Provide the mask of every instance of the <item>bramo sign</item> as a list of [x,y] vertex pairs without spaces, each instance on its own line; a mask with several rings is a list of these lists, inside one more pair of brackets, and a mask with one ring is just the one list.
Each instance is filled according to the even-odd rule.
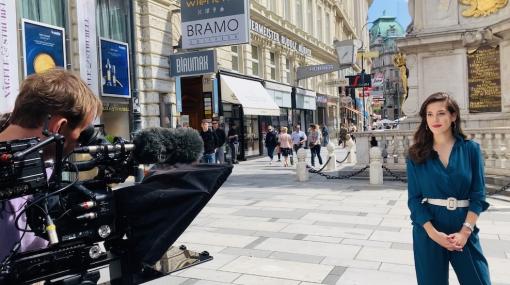
[[181,0],[182,34],[182,49],[190,49],[205,48],[229,45],[245,44],[249,42],[249,0]]

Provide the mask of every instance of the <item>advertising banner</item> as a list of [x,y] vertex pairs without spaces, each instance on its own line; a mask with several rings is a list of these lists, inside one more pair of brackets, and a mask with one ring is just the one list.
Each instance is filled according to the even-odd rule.
[[92,91],[97,95],[99,94],[99,84],[97,44],[96,21],[96,0],[81,0],[76,2],[77,8],[78,41],[79,55],[80,76],[87,84]]
[[102,95],[106,96],[127,98],[131,97],[130,89],[129,56],[129,48],[127,43],[115,41],[103,38],[100,38],[100,52],[101,74],[101,85]]
[[19,89],[18,65],[18,56],[16,26],[16,9],[15,1],[9,0],[0,0],[0,51],[1,49],[0,56],[0,90],[1,96],[0,113],[3,113],[12,111]]
[[181,77],[188,76],[199,75],[216,72],[217,63],[216,59],[215,50],[209,50],[205,51],[202,51],[185,53],[173,54],[169,56],[170,70],[170,77],[174,77],[181,76]]
[[182,22],[181,26],[182,32],[182,49],[192,49],[243,44],[249,42],[249,22],[250,18],[249,13],[249,0],[222,1],[214,0],[215,1],[193,0],[181,0],[181,16]]
[[24,74],[25,76],[36,73],[40,73],[56,67],[66,68],[65,29],[24,19],[22,21],[23,42],[24,60]]

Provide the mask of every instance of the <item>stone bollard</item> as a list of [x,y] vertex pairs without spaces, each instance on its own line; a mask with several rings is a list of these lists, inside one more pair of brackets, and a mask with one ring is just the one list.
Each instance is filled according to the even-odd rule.
[[349,156],[347,160],[347,163],[356,163],[356,153],[355,155],[356,150],[356,146],[354,142],[351,137],[346,143],[345,142],[348,152],[349,152]]
[[296,170],[297,180],[300,181],[308,181],[309,179],[309,173],[306,167],[306,159],[307,153],[305,149],[304,148],[300,148],[297,153],[297,157]]
[[382,153],[380,148],[376,146],[370,149],[370,184],[378,185],[382,185],[383,183],[383,179],[382,158]]
[[336,162],[335,147],[333,143],[331,142],[329,142],[327,146],[328,156],[329,161],[326,167],[326,170],[331,171],[335,170],[336,168]]

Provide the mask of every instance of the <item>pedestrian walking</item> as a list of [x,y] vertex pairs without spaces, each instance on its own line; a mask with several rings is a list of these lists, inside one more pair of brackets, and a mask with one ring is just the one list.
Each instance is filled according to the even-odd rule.
[[219,126],[219,120],[215,119],[213,119],[212,123],[212,127],[215,134],[217,138],[217,145],[215,153],[215,157],[216,163],[224,164],[225,160],[225,149],[226,137],[225,130]]
[[321,132],[322,134],[322,146],[326,147],[329,143],[329,130],[327,126],[328,125],[323,125]]
[[315,166],[315,156],[317,156],[320,165],[322,165],[322,158],[320,153],[321,147],[321,132],[316,124],[311,124],[310,127],[309,137],[308,141],[311,154],[311,162],[312,166]]
[[306,141],[307,141],[307,137],[305,133],[302,130],[301,132],[301,127],[298,123],[295,127],[294,125],[294,130],[291,135],[293,145],[293,149],[297,156],[297,151],[302,147],[303,147]]
[[407,163],[408,191],[408,206],[411,212],[411,218],[413,225],[413,245],[416,275],[419,285],[448,285],[449,264],[451,264],[461,285],[491,285],[489,273],[488,263],[482,251],[476,223],[481,212],[485,211],[489,205],[485,199],[484,163],[479,144],[471,140],[467,140],[461,129],[460,111],[458,105],[447,93],[433,93],[423,103],[420,110],[421,122],[414,136],[414,143],[410,148]]
[[348,134],[348,130],[345,124],[343,123],[342,123],[340,128],[339,135],[339,146],[342,146],[340,147],[345,148],[345,144],[348,139],[350,138]]
[[218,144],[218,140],[215,133],[209,128],[209,123],[207,119],[203,119],[205,120],[202,120],[201,125],[202,130],[200,131],[200,135],[203,141],[204,145],[204,152],[202,158],[202,162],[210,164],[216,164],[215,155],[216,148]]
[[280,144],[280,149],[284,159],[284,167],[288,166],[289,155],[292,155],[292,147],[293,143],[292,138],[287,132],[288,131],[287,127],[282,127],[279,136],[278,140]]
[[276,133],[271,125],[269,125],[268,128],[268,132],[266,133],[265,140],[265,144],[270,161],[269,164],[271,165],[273,160],[275,148],[276,148],[278,142],[278,138]]
[[352,122],[349,129],[349,134],[351,138],[355,143],[356,141],[356,137],[355,139],[354,133],[358,132],[357,131],[357,128]]
[[229,147],[231,159],[231,163],[233,164],[237,164],[238,163],[237,156],[239,144],[238,134],[237,130],[237,126],[235,124],[231,124],[228,131],[227,136]]

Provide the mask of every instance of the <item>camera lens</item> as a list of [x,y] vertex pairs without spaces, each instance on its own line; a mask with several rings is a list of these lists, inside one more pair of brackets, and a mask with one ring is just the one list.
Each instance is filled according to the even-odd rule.
[[111,234],[111,230],[110,226],[106,225],[101,225],[98,230],[98,234],[101,238],[105,238],[109,236]]

